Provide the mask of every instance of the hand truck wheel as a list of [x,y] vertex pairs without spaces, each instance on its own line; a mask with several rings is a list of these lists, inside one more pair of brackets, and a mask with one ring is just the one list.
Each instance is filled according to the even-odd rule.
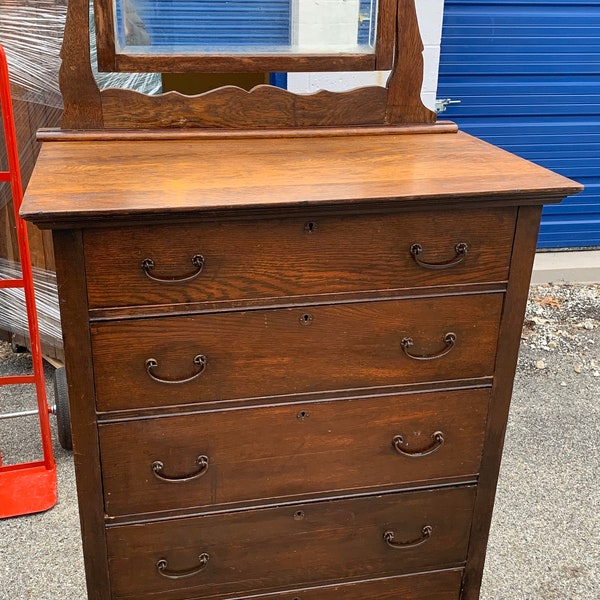
[[55,370],[54,383],[55,404],[52,412],[56,415],[57,423],[58,437],[61,447],[67,450],[72,450],[71,424],[67,382],[66,375],[66,371],[64,367],[60,367]]

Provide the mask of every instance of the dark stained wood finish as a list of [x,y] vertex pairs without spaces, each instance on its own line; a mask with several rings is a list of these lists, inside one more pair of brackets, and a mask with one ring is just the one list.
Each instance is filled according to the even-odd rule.
[[237,73],[316,71],[373,71],[376,66],[376,53],[351,53],[327,54],[265,54],[257,55],[213,54],[194,55],[182,54],[157,55],[116,53],[113,71],[125,72],[141,70],[152,72]]
[[43,145],[22,209],[22,215],[40,225],[51,226],[108,218],[127,218],[180,216],[213,210],[230,211],[235,208],[247,210],[308,208],[322,206],[343,206],[344,212],[355,204],[373,204],[393,199],[400,206],[413,203],[431,208],[455,196],[460,198],[462,208],[486,198],[491,204],[510,199],[516,204],[529,195],[534,202],[555,202],[582,189],[580,185],[463,133],[438,135],[395,135],[285,139],[212,140],[121,142],[65,142]]
[[69,0],[64,37],[61,53],[62,62],[59,73],[59,81],[64,107],[63,117],[61,123],[62,129],[98,129],[103,127],[102,107],[99,88],[96,83],[92,72],[90,58],[89,23],[89,0]]
[[[431,572],[415,575],[386,578],[340,584],[333,584],[316,588],[306,588],[256,596],[239,598],[239,600],[363,600],[367,599],[380,600],[459,600],[462,572],[462,568],[443,571]],[[217,597],[213,596],[208,600],[221,600],[223,596]]]
[[458,129],[457,125],[450,121],[436,121],[436,123],[407,125],[406,124],[383,126],[379,125],[367,126],[317,128],[290,128],[230,129],[198,129],[184,128],[180,129],[168,128],[141,129],[131,130],[115,129],[93,130],[65,130],[54,128],[42,128],[37,130],[37,139],[42,142],[57,141],[135,141],[162,140],[219,139],[295,138],[334,137],[347,137],[369,135],[392,135],[456,133]]
[[[98,323],[91,326],[98,411],[105,411],[277,395],[433,381],[439,379],[484,377],[493,373],[494,350],[497,340],[499,318],[503,299],[501,293],[485,295],[370,302],[341,305],[237,312]],[[159,363],[153,374],[162,379],[186,379],[199,371],[192,361],[197,354],[206,356],[207,363],[203,373],[193,381],[180,384],[157,383],[146,373],[145,362],[152,357]],[[413,338],[412,354],[433,355],[445,350],[444,336],[450,332],[456,334],[456,346],[442,358],[426,361],[407,358],[400,344],[405,337]]]
[[54,239],[62,329],[68,384],[74,459],[77,482],[77,487],[88,595],[88,600],[107,600],[111,599],[105,539],[98,434],[95,422],[93,376],[89,330],[87,326],[88,309],[85,292],[85,270],[83,259],[81,235],[78,231],[54,232]]
[[[84,235],[90,308],[171,304],[230,300],[269,299],[349,292],[506,281],[515,223],[516,209],[507,208],[502,210],[445,211],[388,215],[369,214],[344,216],[231,222],[206,222],[198,224],[87,230]],[[418,259],[432,263],[443,263],[456,257],[456,244],[468,243],[468,253],[463,261],[445,270],[431,270],[417,264],[410,252],[411,245],[418,243],[424,248]],[[141,265],[144,259],[151,258],[156,265],[150,274],[157,277],[182,276],[199,271],[191,262],[194,255],[204,256],[204,267],[195,279],[180,283],[163,283],[150,280]],[[494,220],[495,242],[493,248],[488,244],[489,230],[488,222]]]
[[112,1],[100,0],[93,0],[93,10],[95,30],[95,39],[90,42],[95,43],[97,52],[97,59],[99,70],[104,71],[115,71],[115,62],[114,58],[115,50],[115,28],[114,11],[113,7],[116,3]]
[[388,70],[392,69],[394,65],[398,2],[397,0],[378,0],[377,5],[378,16],[377,23],[377,36],[378,40],[376,48],[376,65],[374,70]]
[[[491,521],[498,475],[502,454],[523,323],[532,269],[541,214],[541,207],[524,207],[520,209],[515,237],[513,259],[511,263],[511,274],[501,324],[501,333],[498,345],[496,370],[481,473],[471,534],[471,540],[469,550],[469,561],[465,574],[462,600],[478,600],[485,558],[485,554]],[[527,527],[527,523],[520,523],[519,527]]]
[[[460,566],[465,560],[475,487],[466,487],[309,504],[199,517],[150,524],[113,527],[107,530],[110,566],[115,598],[130,600],[157,597],[166,600],[208,597],[215,594],[236,594],[305,586],[348,578],[380,577],[436,568]],[[157,573],[156,563],[164,558],[172,569],[189,569],[195,565],[201,552],[209,553],[210,559],[204,571],[191,578],[170,581]],[[395,531],[397,541],[410,541],[421,538],[423,527],[428,525],[432,528],[432,535],[422,544],[413,548],[398,549],[389,547],[382,537],[387,530]]]
[[[471,478],[478,473],[489,398],[489,389],[433,393],[287,405],[150,419],[100,425],[100,434],[105,505],[108,515],[120,515],[289,497],[323,492],[406,484],[431,485],[435,479],[454,477]],[[210,461],[206,473],[197,479],[183,483],[164,482],[151,475],[151,464],[156,460],[163,461],[165,474],[170,477],[183,477],[198,471],[196,460],[199,455],[206,455]],[[432,436],[437,430],[443,433],[444,443],[428,456],[410,457],[398,453],[391,442],[395,436],[402,435],[406,452],[423,452],[435,446]]]
[[[104,126],[111,128],[227,128],[232,129],[334,126],[343,123],[350,125],[370,125],[383,122],[388,91],[382,87],[366,87],[343,93],[324,91],[308,95],[298,95],[279,88],[267,85],[260,85],[249,91],[233,86],[222,87],[196,96],[185,96],[177,92],[151,96],[130,90],[118,89],[109,89],[102,92]],[[264,111],[265,106],[273,107],[270,111]]]

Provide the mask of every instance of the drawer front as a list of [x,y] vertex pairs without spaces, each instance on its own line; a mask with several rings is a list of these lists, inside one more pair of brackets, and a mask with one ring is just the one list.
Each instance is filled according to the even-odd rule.
[[100,425],[100,439],[106,512],[111,516],[279,498],[322,492],[426,482],[442,478],[474,476],[478,474],[489,398],[489,389],[454,392],[427,393],[224,411],[194,415],[167,417]]
[[98,410],[103,411],[247,398],[486,376],[492,375],[503,294],[480,295],[373,302],[291,309],[275,309],[98,323],[91,326]]
[[[507,280],[516,212],[512,207],[494,210],[448,211],[378,215],[325,216],[312,219],[267,219],[263,220],[86,230],[84,240],[89,304],[91,308],[270,298]],[[410,252],[415,243],[423,249],[415,258],[425,263],[453,263],[440,270],[420,266]],[[456,252],[457,244],[467,244],[466,256]],[[494,244],[489,243],[489,230],[494,230]]]
[[475,492],[474,486],[460,488],[386,495],[377,497],[316,503],[150,523],[107,528],[107,539],[113,596],[117,598],[142,599],[157,597],[164,599],[203,598],[218,594],[238,594],[273,591],[350,579],[379,577],[462,566],[465,561]]
[[459,600],[463,573],[463,569],[452,569],[418,574],[376,579],[368,581],[352,582],[278,592],[273,593],[240,597],[236,593],[235,598],[229,594],[213,596],[205,600]]

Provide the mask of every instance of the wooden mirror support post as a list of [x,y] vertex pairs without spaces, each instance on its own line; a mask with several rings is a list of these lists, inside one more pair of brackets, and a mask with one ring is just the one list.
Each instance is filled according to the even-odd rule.
[[[22,216],[53,233],[59,289],[88,597],[93,600],[431,600],[474,600],[478,598],[542,203],[556,203],[582,186],[441,123],[421,102],[422,46],[413,0],[381,3],[380,36],[392,40],[393,66],[387,86],[300,95],[265,85],[246,91],[229,85],[194,97],[173,92],[151,97],[130,90],[99,90],[90,69],[88,0],[70,0],[60,79],[65,109],[61,130],[40,132],[44,143],[22,207]],[[285,64],[304,68],[307,59],[285,57]],[[321,58],[321,66],[336,69],[338,62]]]

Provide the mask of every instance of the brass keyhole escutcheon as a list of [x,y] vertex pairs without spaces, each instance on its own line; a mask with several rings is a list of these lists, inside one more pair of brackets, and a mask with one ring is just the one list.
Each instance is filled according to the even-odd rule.
[[309,325],[311,324],[313,320],[313,316],[309,313],[305,313],[301,315],[299,320],[302,325]]
[[293,516],[294,518],[294,520],[302,520],[305,518],[305,514],[303,511],[299,510],[295,512]]
[[305,231],[309,233],[310,234],[315,233],[318,228],[318,224],[314,221],[309,221],[305,223],[304,227]]

